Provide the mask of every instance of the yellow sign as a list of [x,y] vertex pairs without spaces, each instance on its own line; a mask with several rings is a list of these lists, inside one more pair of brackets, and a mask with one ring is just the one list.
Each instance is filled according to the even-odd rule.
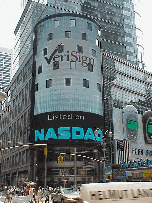
[[47,155],[47,147],[45,147],[44,150],[44,155],[48,156]]
[[143,177],[148,178],[152,178],[152,172],[143,172]]

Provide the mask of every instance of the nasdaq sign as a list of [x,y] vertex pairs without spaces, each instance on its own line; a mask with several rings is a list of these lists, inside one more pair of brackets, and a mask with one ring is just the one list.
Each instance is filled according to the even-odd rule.
[[101,144],[102,146],[102,132],[101,130],[97,130],[98,134],[97,132],[96,135],[95,135],[92,129],[93,128],[88,128],[86,132],[85,133],[84,128],[78,127],[71,127],[73,128],[67,127],[59,127],[58,130],[58,134],[56,134],[54,128],[49,128],[46,134],[45,133],[44,129],[39,130],[35,130],[35,143],[36,141],[37,143],[38,139],[42,141],[44,140],[53,139],[78,139],[82,140],[82,139],[86,140],[90,140],[99,141]]

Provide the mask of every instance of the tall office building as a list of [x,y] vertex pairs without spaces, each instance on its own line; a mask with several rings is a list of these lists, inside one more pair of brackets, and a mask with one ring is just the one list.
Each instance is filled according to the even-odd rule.
[[[86,153],[91,159],[89,160],[82,156],[77,156],[77,180],[79,183],[91,181],[91,177],[94,177],[94,181],[102,180],[103,175],[101,162],[103,153],[101,150],[102,139],[101,130],[107,135],[108,130],[113,132],[115,140],[123,138],[114,128],[115,120],[111,114],[116,111],[111,109],[112,105],[122,104],[122,99],[130,98],[135,102],[148,100],[146,111],[150,109],[149,97],[151,86],[150,81],[151,75],[141,69],[140,71],[136,71],[138,62],[138,56],[135,22],[135,13],[132,1],[90,1],[86,2],[74,1],[51,1],[47,0],[37,1],[28,0],[26,4],[20,19],[15,29],[16,40],[14,52],[13,71],[11,82],[7,90],[7,100],[2,104],[1,129],[0,139],[2,140],[2,148],[12,147],[21,145],[20,147],[10,148],[2,151],[2,164],[1,177],[4,184],[18,185],[28,180],[38,181],[38,183],[43,184],[44,178],[44,157],[42,149],[37,147],[33,148],[26,144],[30,141],[36,143],[44,143],[48,144],[48,151],[47,164],[48,168],[47,177],[48,184],[57,183],[62,184],[62,175],[65,175],[69,184],[72,184],[74,180],[74,155],[73,157],[75,144],[84,146],[77,146],[77,152],[83,152],[87,149]],[[113,148],[114,156],[110,158],[110,146],[106,135],[107,160],[105,164],[109,165],[110,161],[117,164],[123,161],[120,157],[116,159],[116,152]],[[64,153],[64,163],[56,164],[60,153]],[[131,131],[127,130],[125,138],[132,142]],[[140,90],[136,92],[128,86],[129,80],[132,88],[140,86]],[[150,134],[147,133],[145,137],[148,140],[149,148],[151,143]],[[100,149],[99,153],[93,149],[99,144]],[[139,115],[139,120],[140,132],[142,129],[141,119]],[[150,82],[144,82],[140,77],[145,77]],[[119,84],[124,81],[126,82],[121,89]],[[141,92],[141,88],[146,89],[145,95]],[[138,117],[132,122],[137,125]],[[147,155],[141,157],[145,160]],[[116,147],[116,141],[114,141],[114,147]],[[151,125],[151,120],[149,120],[149,126]],[[103,119],[106,121],[104,126]],[[123,87],[125,91],[121,92]],[[67,147],[63,146],[64,142]],[[139,78],[136,74],[140,74]],[[87,168],[91,170],[86,171]]]
[[0,47],[0,91],[2,91],[2,87],[4,89],[5,87],[6,89],[9,84],[10,82],[10,75],[12,64],[12,58],[13,50],[11,50],[4,48]]
[[[28,0],[30,1],[22,1],[22,5],[24,5],[24,10],[19,21],[17,26],[15,30],[16,40],[14,53],[13,72],[15,73],[18,68],[29,59],[31,55],[33,36],[33,31],[34,27],[38,21],[45,17],[49,15],[60,13],[77,13],[89,16],[96,20],[100,24],[101,28],[102,44],[102,49],[108,51],[129,61],[138,65],[142,60],[143,53],[141,54],[138,53],[138,47],[143,47],[140,39],[138,44],[137,39],[136,32],[141,31],[141,30],[135,23],[135,18],[140,15],[134,10],[133,0],[129,0],[121,1],[123,0],[95,1],[82,2],[78,1],[66,1],[62,0],[52,1],[48,0],[36,1]],[[141,55],[141,57],[138,56]]]

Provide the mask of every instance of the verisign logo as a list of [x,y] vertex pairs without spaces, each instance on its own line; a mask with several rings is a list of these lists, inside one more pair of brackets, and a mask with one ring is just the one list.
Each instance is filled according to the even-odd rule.
[[[94,67],[95,65],[95,59],[90,57],[84,56],[81,54],[75,51],[74,51],[69,52],[68,50],[66,54],[61,54],[59,53],[62,45],[61,43],[60,45],[58,45],[48,59],[46,56],[44,57],[47,63],[50,64],[52,60],[53,61],[60,61],[60,62],[64,61],[79,62],[80,62],[83,67],[87,67],[89,63],[90,65],[91,63]],[[58,51],[59,55],[55,55]]]

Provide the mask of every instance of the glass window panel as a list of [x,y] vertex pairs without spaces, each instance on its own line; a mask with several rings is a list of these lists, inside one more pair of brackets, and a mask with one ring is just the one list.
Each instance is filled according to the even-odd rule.
[[77,47],[78,53],[82,53],[83,55],[83,47],[79,45],[77,45]]
[[47,48],[44,48],[43,51],[44,56],[47,55]]
[[65,86],[71,86],[71,78],[65,78]]
[[92,31],[92,24],[87,22],[87,29],[88,29]]
[[35,84],[35,91],[38,91],[38,84],[39,83]]
[[53,64],[53,70],[59,69],[59,61],[54,61]]
[[83,87],[89,88],[89,80],[85,79],[83,79]]
[[52,87],[52,79],[48,79],[47,81],[46,79],[46,88],[48,88]]
[[48,41],[53,40],[53,33],[49,33],[48,36],[48,40],[47,38]]
[[59,20],[55,20],[54,23],[55,27],[59,27]]
[[76,62],[71,61],[70,64],[70,69],[75,69],[76,67]]
[[92,49],[92,56],[96,57],[96,50]]
[[42,65],[38,67],[38,74],[42,73]]
[[58,45],[58,53],[62,53],[64,50],[64,45]]
[[86,33],[82,33],[82,40],[87,40],[87,34]]
[[93,72],[93,65],[90,63],[88,63],[88,71]]
[[76,26],[76,20],[75,19],[71,19],[71,26]]
[[101,87],[100,83],[97,83],[97,89],[100,93],[101,91]]
[[70,38],[71,36],[71,31],[65,31],[65,38]]

